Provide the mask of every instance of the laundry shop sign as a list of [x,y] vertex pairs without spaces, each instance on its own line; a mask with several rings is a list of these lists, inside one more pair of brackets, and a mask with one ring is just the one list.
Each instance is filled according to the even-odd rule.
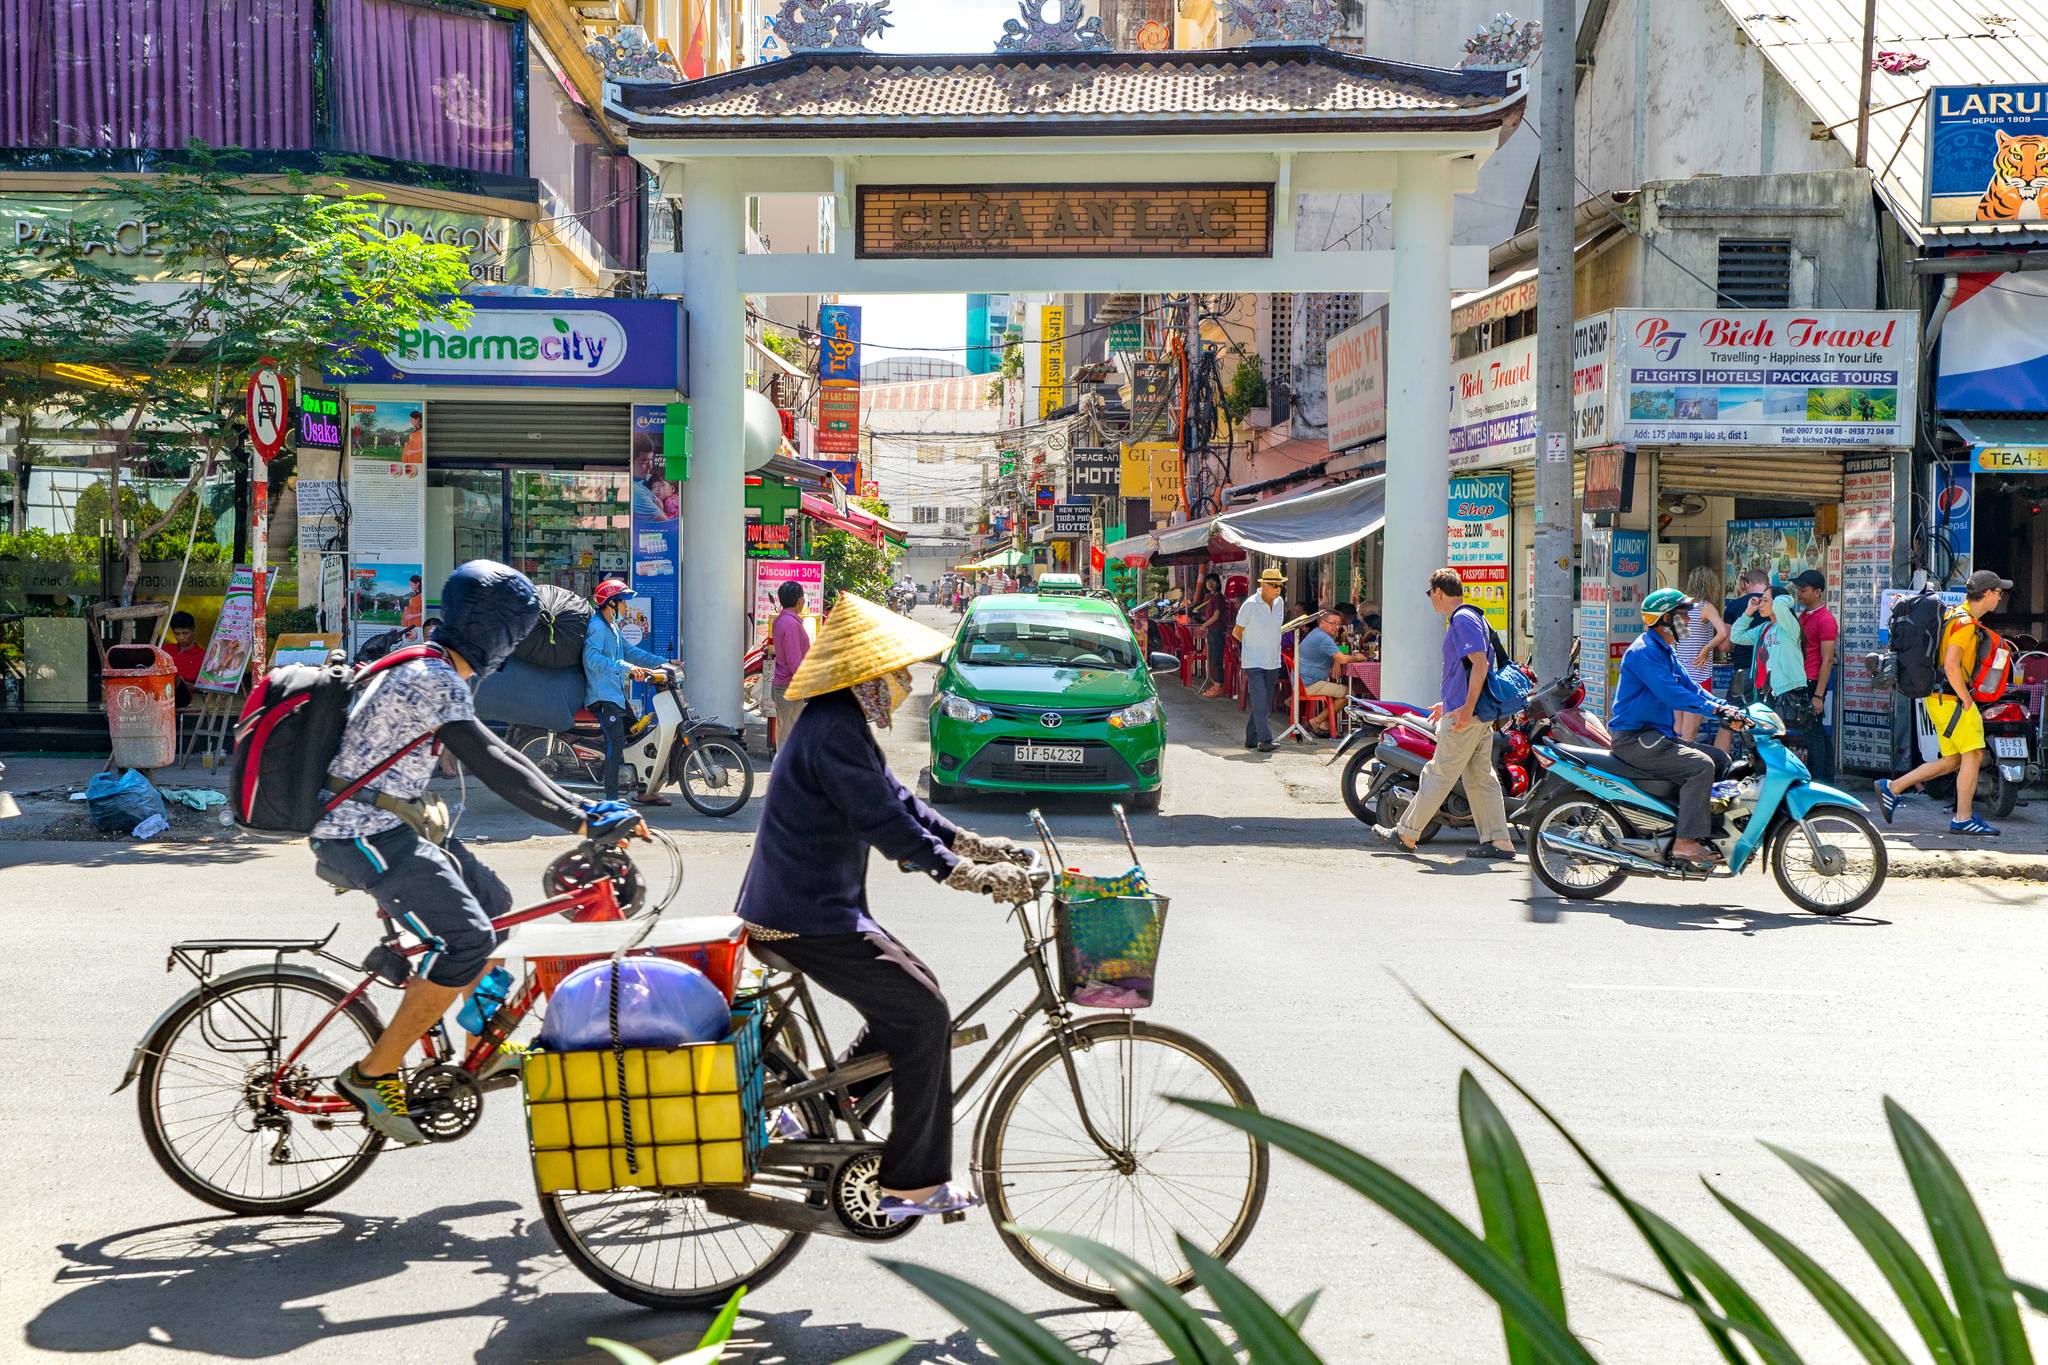
[[673,300],[610,300],[537,297],[475,300],[465,327],[439,323],[401,330],[393,347],[365,359],[367,373],[347,376],[351,382],[494,386],[677,389],[683,366],[682,309]]

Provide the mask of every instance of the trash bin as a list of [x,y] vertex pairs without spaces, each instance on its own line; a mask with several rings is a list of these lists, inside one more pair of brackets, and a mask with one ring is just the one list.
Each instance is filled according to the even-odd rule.
[[176,669],[168,653],[152,645],[121,644],[108,647],[102,675],[114,766],[125,768],[153,769],[170,765],[176,758],[178,733],[175,700]]

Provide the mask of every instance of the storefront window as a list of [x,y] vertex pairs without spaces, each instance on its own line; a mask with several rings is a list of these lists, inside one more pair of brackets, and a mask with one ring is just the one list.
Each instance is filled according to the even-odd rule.
[[540,583],[552,583],[587,595],[607,576],[626,574],[630,533],[628,474],[621,472],[567,472],[514,470],[510,473],[511,563]]
[[297,151],[314,145],[313,0],[161,0],[145,6],[122,0],[0,0],[0,148],[176,149],[194,140],[215,147]]
[[336,141],[341,150],[510,176],[521,171],[514,134],[514,24],[493,18],[382,0],[333,0],[328,4],[332,102]]

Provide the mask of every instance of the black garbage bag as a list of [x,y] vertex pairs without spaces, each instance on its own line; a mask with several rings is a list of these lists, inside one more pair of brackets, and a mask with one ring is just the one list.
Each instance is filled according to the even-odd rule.
[[514,650],[514,657],[545,669],[580,668],[583,648],[592,610],[589,600],[571,590],[553,585],[541,585],[539,589],[541,612],[539,623]]
[[475,699],[477,714],[484,722],[523,726],[555,732],[571,730],[585,697],[585,677],[580,664],[580,646],[575,668],[544,668],[516,656],[479,683]]

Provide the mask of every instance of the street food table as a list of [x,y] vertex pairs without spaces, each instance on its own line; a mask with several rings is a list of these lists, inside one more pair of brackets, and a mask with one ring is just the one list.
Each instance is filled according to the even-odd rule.
[[1354,691],[1360,691],[1368,698],[1379,700],[1381,681],[1381,663],[1377,661],[1356,661],[1347,665],[1347,672]]

